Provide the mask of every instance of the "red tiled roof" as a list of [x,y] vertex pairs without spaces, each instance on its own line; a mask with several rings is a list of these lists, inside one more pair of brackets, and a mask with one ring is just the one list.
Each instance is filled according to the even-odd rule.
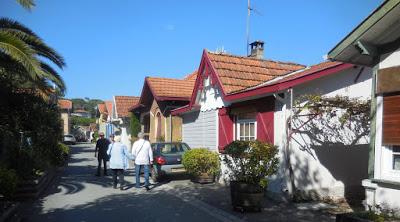
[[102,104],[98,104],[98,109],[100,114],[104,114],[107,113],[106,106],[103,102]]
[[58,101],[58,105],[60,109],[72,109],[72,101],[64,99],[59,99]]
[[111,116],[112,116],[112,101],[105,101],[106,110],[108,115]]
[[151,90],[155,97],[169,97],[190,99],[193,89],[195,81],[196,80],[187,80],[173,79],[167,78],[151,77],[147,77],[147,81]]
[[296,72],[292,74],[289,74],[280,79],[276,81],[273,81],[262,84],[262,86],[279,83],[284,82],[291,80],[293,80],[299,78],[315,73],[338,65],[343,64],[342,62],[338,62],[326,61],[315,65],[308,67],[302,71]]
[[225,93],[229,94],[247,89],[248,88],[256,86],[260,84],[291,72],[305,68],[305,66],[299,64],[267,60],[223,54],[218,54],[210,52],[207,52],[208,57],[220,80]]
[[184,77],[184,80],[196,80],[198,72],[196,69],[193,73],[189,74]]
[[130,108],[135,105],[139,102],[139,97],[129,96],[115,96],[115,104],[116,108],[117,118],[124,117],[128,117],[129,115],[129,108]]

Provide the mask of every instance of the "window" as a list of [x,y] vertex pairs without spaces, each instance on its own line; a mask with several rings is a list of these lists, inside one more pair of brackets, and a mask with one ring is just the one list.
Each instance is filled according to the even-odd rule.
[[400,146],[393,146],[392,150],[393,162],[393,168],[391,169],[398,171],[400,171]]
[[246,141],[252,141],[256,140],[256,114],[254,113],[245,113],[237,115],[236,120],[236,138],[237,140]]

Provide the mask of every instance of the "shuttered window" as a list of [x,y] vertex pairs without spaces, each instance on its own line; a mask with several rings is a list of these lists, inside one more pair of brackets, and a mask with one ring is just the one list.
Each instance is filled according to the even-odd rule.
[[400,145],[400,95],[393,95],[391,96],[384,96],[383,99],[383,136],[383,141],[382,141],[384,145]]

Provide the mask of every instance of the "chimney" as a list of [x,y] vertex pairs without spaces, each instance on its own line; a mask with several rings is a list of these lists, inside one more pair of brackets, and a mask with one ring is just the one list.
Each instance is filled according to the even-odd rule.
[[250,46],[251,52],[249,56],[250,57],[259,59],[263,59],[264,55],[264,42],[259,40],[257,40],[249,44]]

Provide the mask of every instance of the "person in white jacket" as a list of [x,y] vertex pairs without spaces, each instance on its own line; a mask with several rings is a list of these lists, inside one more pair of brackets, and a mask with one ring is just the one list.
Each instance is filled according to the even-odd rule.
[[135,158],[135,172],[136,182],[135,186],[136,188],[140,188],[140,172],[142,166],[144,169],[145,183],[145,187],[147,191],[150,190],[149,185],[149,173],[150,167],[153,163],[153,154],[150,142],[144,139],[144,134],[141,132],[137,134],[139,139],[133,144],[132,149],[132,154]]

